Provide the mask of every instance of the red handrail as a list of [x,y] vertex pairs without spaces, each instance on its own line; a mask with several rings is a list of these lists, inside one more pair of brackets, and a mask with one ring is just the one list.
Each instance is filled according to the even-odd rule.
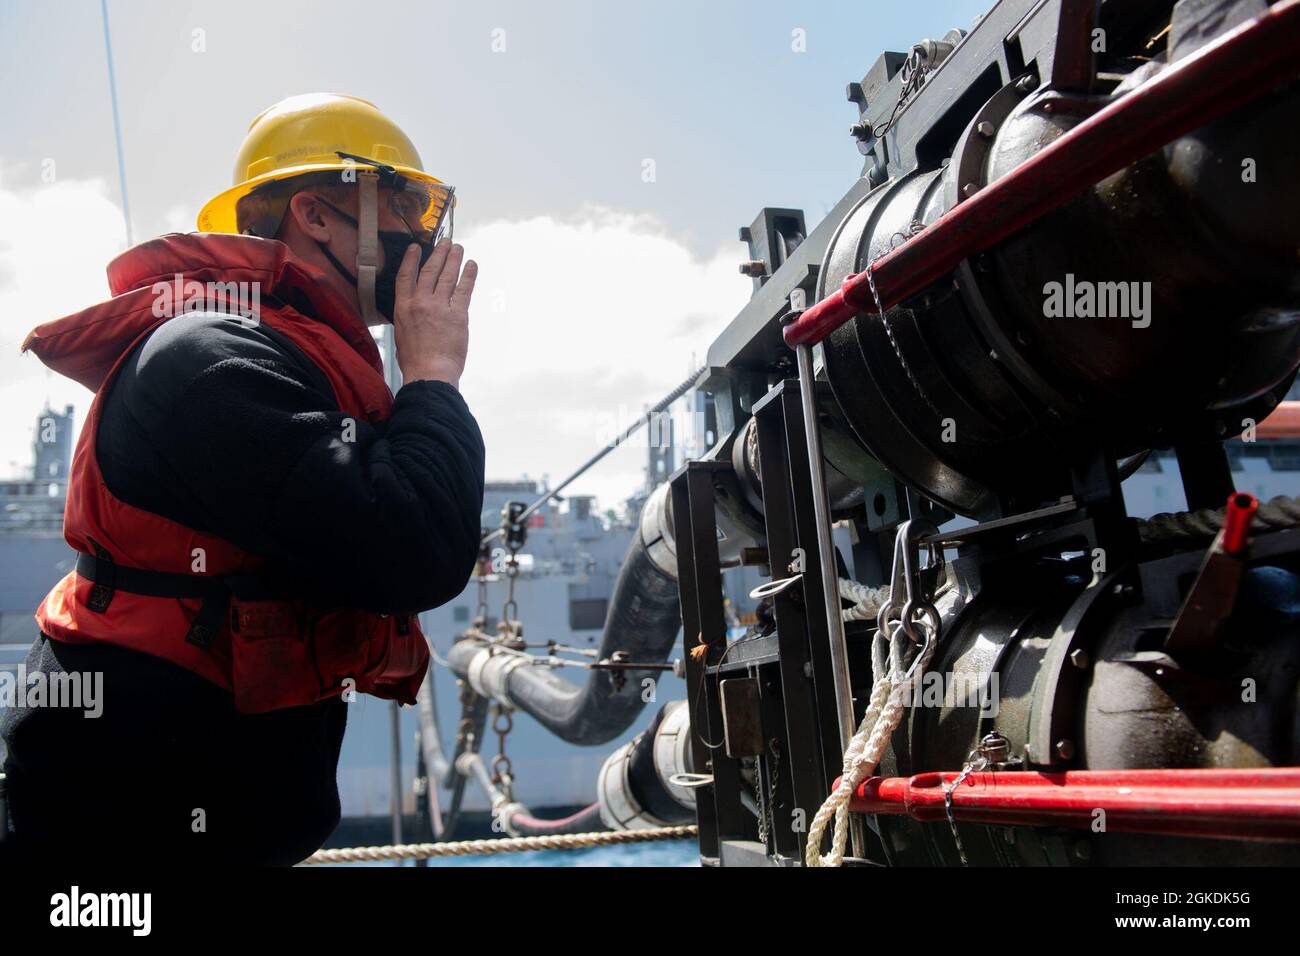
[[[1300,0],[1287,0],[1175,63],[1087,119],[1009,173],[962,202],[911,239],[880,258],[870,269],[882,306],[886,310],[915,295],[953,271],[960,262],[1001,242],[1093,185],[1183,135],[1218,118],[1300,74]],[[808,309],[782,332],[788,345],[815,344],[859,312],[877,312],[865,273],[848,276],[837,290]]]
[[[1300,841],[1300,768],[1264,768],[1260,769],[1132,770],[1089,770],[1048,773],[1015,771],[971,773],[951,794],[954,820],[979,824],[1062,827],[1216,838]],[[933,771],[908,778],[870,778],[857,787],[849,806],[853,812],[908,816],[926,822],[946,820],[945,790],[959,774]]]

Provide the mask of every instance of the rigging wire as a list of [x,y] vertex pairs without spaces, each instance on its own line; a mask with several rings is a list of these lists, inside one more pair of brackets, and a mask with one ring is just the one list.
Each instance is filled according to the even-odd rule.
[[[518,525],[553,498],[557,497],[562,490],[578,478],[648,423],[654,415],[661,412],[692,388],[706,369],[701,368],[688,377],[636,421],[566,478],[531,504],[514,518],[514,523]],[[503,534],[505,529],[499,527],[482,538],[480,544],[484,545]]]
[[108,13],[107,0],[101,0],[101,9],[110,96],[111,103],[122,206],[128,248],[134,246],[133,233],[128,196],[122,135]]

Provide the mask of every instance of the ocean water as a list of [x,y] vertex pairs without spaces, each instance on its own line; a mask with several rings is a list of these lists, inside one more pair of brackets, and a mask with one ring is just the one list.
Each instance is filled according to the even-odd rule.
[[[698,844],[694,839],[631,845],[603,847],[574,850],[533,851],[435,860],[429,860],[429,867],[649,867],[660,868],[693,867],[699,865]],[[396,866],[400,864],[380,862],[357,864],[335,864],[339,866]],[[414,867],[414,860],[399,865]]]
[[694,839],[621,846],[599,847],[577,850],[534,851],[429,861],[429,866],[600,867],[690,867],[699,865],[698,844]]

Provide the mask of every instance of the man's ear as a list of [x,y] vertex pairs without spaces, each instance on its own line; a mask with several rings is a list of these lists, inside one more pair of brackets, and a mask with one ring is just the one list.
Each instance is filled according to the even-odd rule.
[[305,191],[296,193],[290,200],[288,212],[298,229],[317,242],[328,243],[331,236],[329,223],[324,214],[324,204],[313,194]]

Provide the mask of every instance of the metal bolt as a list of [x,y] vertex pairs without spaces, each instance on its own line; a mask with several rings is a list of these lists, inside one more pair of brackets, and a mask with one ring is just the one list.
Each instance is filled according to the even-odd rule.
[[1038,88],[1039,83],[1038,77],[1032,74],[1028,74],[1020,79],[1016,84],[1016,89],[1023,93],[1028,93]]
[[849,134],[859,140],[865,140],[871,138],[873,135],[872,127],[866,123],[855,123],[849,129]]
[[1069,656],[1071,662],[1077,669],[1084,669],[1088,668],[1091,662],[1088,653],[1084,650],[1079,648],[1072,651]]
[[760,278],[766,276],[766,263],[762,260],[750,260],[740,264],[739,269],[740,274],[754,278]]
[[1091,845],[1085,840],[1079,840],[1074,843],[1073,851],[1075,858],[1084,861],[1090,859],[1092,852]]
[[1062,739],[1055,744],[1055,750],[1058,757],[1063,760],[1068,760],[1072,759],[1075,753],[1074,743],[1068,739]]
[[974,183],[966,183],[962,188],[962,194],[967,198],[971,197],[977,193],[980,187]]
[[985,138],[992,138],[996,130],[994,124],[986,120],[980,122],[976,128],[978,133]]
[[978,747],[978,753],[992,764],[1004,763],[1009,755],[1009,742],[1005,736],[993,731],[982,738]]

